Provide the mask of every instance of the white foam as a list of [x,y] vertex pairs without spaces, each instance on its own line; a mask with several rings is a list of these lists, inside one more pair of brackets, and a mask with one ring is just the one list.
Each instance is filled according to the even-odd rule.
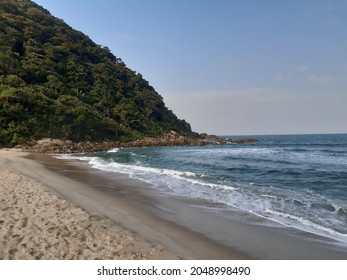
[[273,199],[277,199],[277,197],[272,195],[264,195],[266,194],[260,196]]
[[232,147],[228,149],[224,148],[209,149],[210,150],[204,149],[194,150],[194,153],[203,154],[210,154],[224,156],[252,156],[250,157],[259,156],[268,156],[276,154],[281,152],[281,149],[277,148],[261,148],[257,147],[245,148],[236,148]]
[[[61,159],[65,159],[72,160],[70,159],[79,160],[86,160],[90,158],[91,157],[85,157],[77,156],[69,154],[61,154],[53,156],[54,158]],[[80,153],[79,155],[81,155]]]
[[221,189],[229,191],[237,190],[235,188],[227,185],[211,183],[205,182],[201,180],[195,179],[192,178],[197,178],[197,176],[194,172],[184,171],[180,171],[168,169],[162,169],[158,168],[148,167],[137,165],[128,165],[125,167],[129,170],[127,171],[130,172],[149,173],[166,176],[190,183],[190,184],[203,186],[215,189]]
[[206,149],[197,149],[192,152],[200,156],[207,155],[205,156],[214,155],[212,156],[218,155],[218,157],[236,157],[256,159],[281,160],[293,162],[317,163],[326,164],[343,165],[347,165],[347,157],[343,155],[331,154],[323,154],[319,151],[307,149],[300,152],[294,150],[275,147],[249,147],[245,148],[241,147],[236,148],[232,147],[228,149],[224,148]]
[[[306,231],[312,232],[317,234],[317,232],[314,232],[309,229],[314,229],[318,230],[318,234],[321,233],[319,234],[325,233],[324,236],[331,237],[335,237],[339,240],[345,242],[347,242],[347,234],[341,233],[330,228],[328,228],[310,221],[300,217],[286,213],[277,211],[272,209],[266,208],[265,212],[274,215],[298,222],[302,225],[307,226],[303,229]],[[294,226],[291,224],[286,224],[292,226]]]
[[116,153],[121,149],[119,148],[113,148],[115,149],[108,150],[107,153]]
[[165,176],[169,178],[174,178],[180,180],[178,181],[189,183],[193,185],[197,185],[206,187],[214,189],[222,190],[230,192],[231,191],[237,190],[237,188],[228,185],[211,183],[196,179],[198,176],[194,172],[186,171],[181,171],[168,169],[164,169],[144,166],[140,165],[130,165],[122,164],[115,162],[107,162],[97,157],[80,157],[68,156],[63,158],[77,159],[88,162],[92,167],[100,170],[116,172],[128,174],[131,178],[132,177],[136,176],[136,179],[142,180],[151,183],[155,183],[156,178],[152,179],[145,178],[141,176],[149,173],[154,174],[161,176]]

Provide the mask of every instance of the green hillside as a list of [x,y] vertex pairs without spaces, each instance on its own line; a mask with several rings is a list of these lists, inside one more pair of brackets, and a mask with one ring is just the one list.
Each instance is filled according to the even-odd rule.
[[99,46],[84,34],[71,28],[60,19],[53,17],[48,11],[28,0],[1,0],[0,7],[0,146],[9,146],[44,137],[62,138],[78,141],[92,140],[97,141],[106,139],[119,140],[130,140],[143,137],[160,135],[170,130],[190,133],[190,125],[183,120],[179,120],[165,105],[162,98],[148,82],[139,74],[126,67],[122,60],[110,52],[108,48]]

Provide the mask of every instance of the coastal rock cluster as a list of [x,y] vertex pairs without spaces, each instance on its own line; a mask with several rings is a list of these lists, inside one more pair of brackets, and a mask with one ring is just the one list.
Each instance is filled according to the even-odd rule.
[[233,140],[229,138],[224,138],[213,135],[209,135],[205,133],[190,135],[185,135],[174,131],[172,131],[160,137],[149,137],[129,142],[112,141],[94,142],[87,141],[85,142],[74,142],[70,140],[53,139],[49,138],[42,139],[26,145],[18,147],[25,151],[44,153],[77,153],[90,152],[105,151],[116,148],[145,147],[177,146],[196,146],[213,145],[236,144],[244,144],[255,143],[256,139],[245,139]]

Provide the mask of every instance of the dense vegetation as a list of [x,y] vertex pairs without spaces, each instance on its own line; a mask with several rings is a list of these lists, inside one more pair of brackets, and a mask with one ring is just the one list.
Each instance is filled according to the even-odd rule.
[[9,146],[44,137],[64,138],[77,141],[113,139],[124,140],[159,135],[170,130],[176,130],[182,132],[190,132],[190,125],[183,120],[179,120],[165,105],[160,95],[138,74],[126,67],[122,60],[111,53],[108,48],[99,46],[85,35],[71,28],[61,20],[54,17],[46,10],[29,0],[1,0],[0,7],[0,146]]

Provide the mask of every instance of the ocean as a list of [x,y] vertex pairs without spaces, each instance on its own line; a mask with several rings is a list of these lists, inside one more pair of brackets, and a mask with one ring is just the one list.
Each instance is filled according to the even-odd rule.
[[[258,140],[253,144],[245,144],[213,145],[198,147],[123,148],[102,152],[60,156],[60,158],[77,159],[86,162],[92,167],[100,170],[125,174],[131,179],[151,184],[152,190],[163,196],[180,199],[188,199],[203,202],[202,205],[207,205],[205,211],[223,209],[222,215],[227,215],[225,209],[230,208],[257,217],[269,222],[269,226],[276,224],[331,239],[345,246],[347,245],[347,134],[326,134],[322,135],[286,135],[246,136]],[[209,206],[214,204],[220,207],[214,208]],[[245,137],[229,137],[233,139]]]

